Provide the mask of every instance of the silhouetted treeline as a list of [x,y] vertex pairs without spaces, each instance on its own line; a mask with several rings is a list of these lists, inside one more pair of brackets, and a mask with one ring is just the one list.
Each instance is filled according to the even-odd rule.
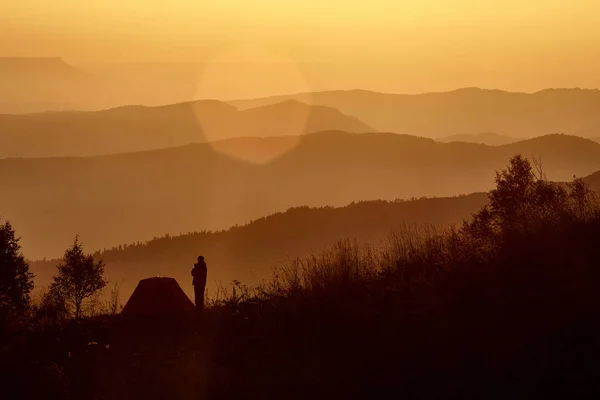
[[600,204],[597,195],[578,179],[565,186],[547,182],[523,157],[514,157],[508,169],[498,173],[487,205],[459,228],[440,231],[414,228],[395,232],[381,249],[343,240],[326,252],[293,261],[277,271],[273,280],[253,289],[240,284],[235,294],[214,301],[203,319],[134,321],[118,317],[104,317],[66,324],[30,322],[30,327],[4,347],[2,361],[11,365],[8,390],[15,388],[25,397],[96,399],[155,398],[195,399],[272,398],[374,398],[392,395],[399,398],[533,398],[544,397],[593,398],[599,395],[600,321]]

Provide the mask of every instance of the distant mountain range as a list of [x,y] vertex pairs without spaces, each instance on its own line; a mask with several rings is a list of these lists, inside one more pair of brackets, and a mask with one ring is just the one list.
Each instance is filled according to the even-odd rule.
[[[436,138],[492,132],[517,138],[526,138],[555,133],[571,134],[588,138],[600,136],[600,91],[583,89],[549,89],[530,94],[471,88],[462,88],[454,91],[413,95],[381,93],[363,90],[313,92],[246,100],[231,100],[230,104],[242,109],[259,107],[294,100],[337,109],[344,114],[357,118],[373,130]],[[174,66],[161,66],[125,65],[112,68],[97,68],[91,73],[75,68],[59,58],[0,58],[0,114],[10,114],[47,111],[76,110],[97,110],[130,105],[156,106],[196,100],[200,95],[197,89],[206,65],[193,63]]]
[[[330,131],[296,137],[245,138],[152,151],[86,158],[0,159],[0,179],[2,190],[0,201],[1,216],[12,221],[22,237],[26,257],[35,258],[58,256],[78,232],[90,249],[100,249],[121,243],[129,243],[169,233],[173,235],[203,229],[223,229],[296,206],[343,206],[353,201],[421,197],[443,197],[489,190],[493,185],[494,171],[505,167],[510,157],[518,153],[542,158],[548,179],[569,182],[573,175],[586,176],[600,169],[600,144],[581,138],[563,135],[550,135],[502,146],[490,146],[468,143],[440,143],[430,139],[388,133],[354,134],[337,131]],[[264,158],[263,163],[243,161],[252,158]]]
[[563,133],[586,137],[596,137],[600,135],[600,90],[568,89],[549,89],[531,94],[468,88],[448,92],[413,95],[389,94],[361,90],[343,91],[332,91],[233,101],[233,105],[242,108],[271,104],[290,99],[302,99],[316,105],[323,105],[336,108],[342,112],[356,117],[379,131],[384,131],[436,138],[462,134],[476,134],[482,132],[494,132],[503,135],[521,138],[527,138],[554,133]]
[[[402,202],[373,201],[356,203],[340,208],[325,207],[321,208],[298,207],[219,232],[204,232],[158,238],[145,243],[118,247],[96,254],[104,259],[107,265],[107,277],[114,282],[119,282],[122,298],[127,299],[139,280],[151,276],[174,276],[191,297],[190,270],[198,254],[205,255],[209,269],[208,290],[213,293],[219,281],[228,288],[233,280],[238,280],[245,284],[254,284],[271,277],[273,269],[296,257],[305,257],[334,245],[337,241],[345,238],[375,245],[382,245],[393,229],[415,229],[415,225],[428,225],[443,228],[466,220],[488,200],[483,192],[471,195],[448,198],[424,199]],[[33,262],[32,268],[36,275],[36,285],[43,286],[48,284],[56,269],[57,260]]]
[[212,141],[235,137],[261,137],[298,135],[326,130],[339,130],[358,133],[375,131],[375,129],[350,116],[345,115],[333,108],[322,106],[310,106],[294,100],[289,100],[279,103],[240,111],[226,103],[207,100],[156,107],[130,106],[94,112],[53,112],[19,115],[0,115],[0,157],[35,157],[84,156],[150,150],[183,145],[195,142]]
[[441,142],[464,142],[471,143],[484,144],[490,146],[495,146],[504,145],[516,142],[524,139],[521,139],[502,135],[492,132],[485,132],[487,133],[471,134],[464,134],[454,135],[438,139]]

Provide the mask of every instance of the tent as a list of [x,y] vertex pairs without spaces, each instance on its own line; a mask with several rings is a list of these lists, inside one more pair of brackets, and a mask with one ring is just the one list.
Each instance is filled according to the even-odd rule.
[[181,314],[194,311],[195,307],[191,300],[187,296],[174,278],[164,277],[152,277],[140,281],[121,312],[124,315],[145,315],[168,314]]

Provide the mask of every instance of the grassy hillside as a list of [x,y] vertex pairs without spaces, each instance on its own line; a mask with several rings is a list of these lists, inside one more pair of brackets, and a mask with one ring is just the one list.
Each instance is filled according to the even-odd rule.
[[[86,158],[14,159],[0,160],[0,180],[3,192],[0,201],[2,215],[19,226],[25,252],[29,258],[56,257],[70,244],[75,233],[79,233],[89,249],[100,249],[124,243],[147,240],[167,234],[177,235],[202,229],[223,229],[296,206],[343,206],[354,201],[419,197],[445,197],[488,190],[493,183],[494,173],[511,156],[518,153],[542,158],[548,180],[569,181],[573,175],[586,176],[600,169],[600,144],[576,137],[554,135],[497,147],[463,143],[439,143],[429,139],[382,133],[362,135],[339,132],[324,132],[298,138],[288,152],[263,164],[247,162],[220,153],[214,144],[199,144],[156,151]],[[281,143],[289,144],[290,137],[263,139],[241,139],[245,145],[236,147],[242,152],[249,148],[256,157],[272,155]],[[236,139],[226,143],[235,149]]]
[[295,101],[287,101],[277,104],[239,111],[232,106],[218,101],[197,101],[158,107],[129,106],[94,112],[54,112],[19,115],[0,115],[0,157],[35,157],[84,156],[139,151],[184,145],[190,143],[211,141],[234,137],[260,137],[298,135],[326,130],[339,130],[358,133],[376,131],[355,118],[341,113],[337,110],[323,106],[311,106]]
[[343,91],[333,91],[274,97],[252,100],[235,101],[230,103],[242,108],[275,103],[286,99],[301,98],[311,98],[311,104],[331,106],[356,117],[378,130],[437,138],[460,134],[476,134],[482,132],[496,132],[503,135],[525,138],[554,133],[563,133],[589,137],[597,137],[600,130],[600,115],[596,112],[600,105],[600,90],[566,89],[549,89],[530,94],[471,88],[466,88],[448,92],[420,94],[416,95],[388,94],[361,90]]

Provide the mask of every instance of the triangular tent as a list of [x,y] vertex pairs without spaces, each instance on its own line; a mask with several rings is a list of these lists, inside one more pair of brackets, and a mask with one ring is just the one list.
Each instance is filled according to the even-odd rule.
[[122,310],[122,314],[133,315],[172,314],[179,314],[189,312],[195,310],[195,306],[183,291],[175,279],[166,277],[154,277],[141,280]]

